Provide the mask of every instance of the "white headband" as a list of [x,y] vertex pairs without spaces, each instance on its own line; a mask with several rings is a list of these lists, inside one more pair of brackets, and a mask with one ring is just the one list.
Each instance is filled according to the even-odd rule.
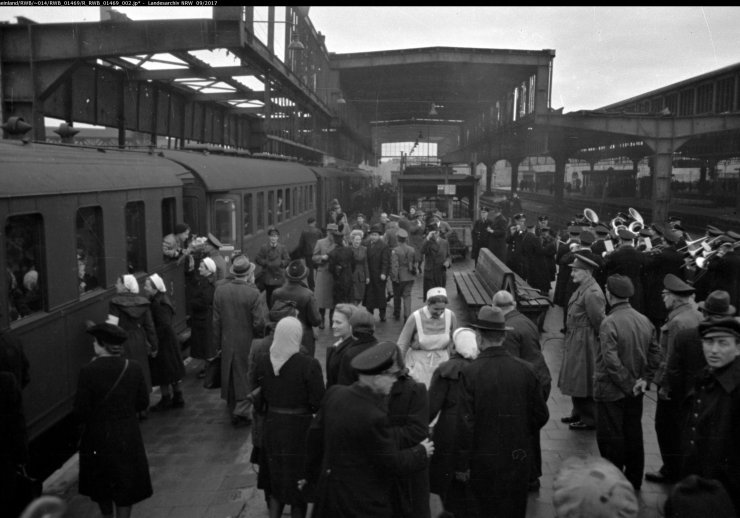
[[152,274],[149,278],[152,283],[159,292],[165,293],[166,291],[166,286],[163,280],[159,275],[155,273],[156,274]]
[[129,274],[125,274],[122,278],[124,287],[130,292],[135,294],[139,294],[139,285],[134,275]]
[[203,264],[205,264],[206,268],[212,273],[216,273],[216,265],[214,260],[209,257],[207,257],[202,260]]

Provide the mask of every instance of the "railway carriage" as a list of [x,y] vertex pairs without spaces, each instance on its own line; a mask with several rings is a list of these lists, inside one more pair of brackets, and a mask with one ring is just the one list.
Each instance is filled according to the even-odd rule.
[[145,273],[161,274],[176,304],[176,331],[186,333],[185,284],[183,268],[162,258],[162,239],[180,220],[189,223],[195,235],[215,234],[224,246],[221,251],[227,258],[240,251],[253,257],[267,239],[266,228],[276,226],[289,250],[295,246],[308,217],[315,216],[323,223],[325,208],[318,203],[337,197],[345,207],[351,204],[352,185],[372,179],[350,172],[305,166],[298,163],[192,151],[164,151],[152,153],[6,141],[0,141],[0,216],[5,226],[0,241],[0,265],[7,274],[0,277],[0,290],[6,297],[0,307],[0,325],[21,339],[31,365],[31,382],[23,394],[30,438],[36,437],[71,412],[79,369],[91,359],[92,349],[85,328],[85,320],[104,321],[118,275],[131,272],[141,280]]

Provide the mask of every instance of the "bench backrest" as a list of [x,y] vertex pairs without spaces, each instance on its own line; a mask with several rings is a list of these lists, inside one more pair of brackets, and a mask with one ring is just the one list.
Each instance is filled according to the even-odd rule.
[[479,253],[476,271],[480,280],[485,284],[491,296],[498,291],[503,289],[508,291],[517,298],[516,290],[515,273],[509,268],[487,248],[482,248]]

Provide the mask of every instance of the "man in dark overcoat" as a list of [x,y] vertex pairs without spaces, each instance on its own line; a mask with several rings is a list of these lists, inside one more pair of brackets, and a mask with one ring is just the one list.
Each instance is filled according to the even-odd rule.
[[643,281],[645,302],[644,307],[644,313],[658,329],[666,320],[668,312],[662,300],[663,279],[670,273],[684,280],[686,271],[684,267],[684,254],[676,250],[676,245],[681,236],[677,232],[670,230],[663,233],[664,242],[659,251],[644,254],[646,262],[643,269]]
[[451,264],[451,259],[448,241],[440,235],[439,228],[436,223],[431,223],[427,225],[427,235],[421,249],[421,253],[423,264],[423,296],[425,297],[429,290],[435,287],[440,287],[444,288],[446,285],[446,272]]
[[295,302],[296,308],[298,312],[297,317],[303,327],[303,334],[301,344],[307,354],[313,357],[315,353],[315,341],[314,328],[322,322],[317,301],[312,290],[303,285],[308,275],[308,269],[302,259],[291,261],[285,271],[286,283],[273,292],[273,305],[279,300],[289,300]]
[[226,400],[235,427],[247,424],[251,421],[251,404],[248,398],[248,377],[249,355],[254,329],[263,327],[263,309],[259,302],[260,292],[247,281],[254,272],[256,266],[243,254],[233,259],[230,271],[233,277],[216,287],[214,294],[213,317],[214,345],[221,353],[221,398]]
[[699,375],[684,404],[684,420],[682,428],[682,451],[684,455],[681,476],[693,474],[720,481],[732,499],[736,509],[740,508],[740,450],[737,446],[737,439],[740,435],[740,363],[740,321],[733,317],[703,320],[699,325],[704,355],[708,365]]
[[371,227],[369,235],[369,239],[367,247],[367,261],[370,281],[366,288],[365,301],[365,306],[372,315],[377,308],[379,311],[379,315],[382,322],[386,321],[386,292],[387,280],[390,273],[390,259],[391,251],[387,244],[381,239],[381,230],[380,226],[376,224]]
[[308,483],[317,485],[316,504],[313,516],[317,518],[388,518],[392,516],[390,496],[394,475],[405,475],[424,469],[433,451],[433,444],[427,439],[409,448],[399,449],[394,439],[386,408],[386,400],[401,370],[393,363],[398,346],[392,342],[381,342],[352,359],[352,366],[359,375],[358,381],[349,386],[334,385],[327,391],[321,406],[307,434],[307,458],[306,479]]
[[532,439],[547,422],[549,415],[546,403],[542,397],[542,389],[530,364],[510,355],[503,346],[506,332],[512,329],[505,325],[505,318],[499,308],[483,305],[473,326],[480,332],[480,355],[461,370],[458,430],[457,435],[457,463],[455,476],[459,480],[468,482],[475,501],[473,507],[477,512],[471,513],[471,518],[496,517],[522,518],[526,515],[527,497],[533,451]]
[[507,247],[506,260],[505,262],[507,266],[522,278],[526,280],[527,275],[526,260],[523,248],[523,241],[526,235],[526,218],[524,214],[520,213],[514,215],[512,224],[509,229],[509,232],[506,239]]
[[317,241],[323,237],[322,232],[316,226],[316,217],[309,217],[307,221],[307,226],[301,233],[297,247],[295,251],[295,259],[303,259],[308,271],[307,280],[308,288],[313,291],[315,286],[315,272],[313,260],[313,251]]
[[502,213],[500,205],[493,205],[488,214],[488,223],[486,228],[486,232],[488,236],[487,241],[487,248],[500,260],[505,262],[507,258],[507,247],[506,238],[508,234],[508,219]]
[[477,265],[477,260],[480,249],[487,246],[488,236],[486,229],[488,225],[488,210],[485,206],[481,206],[480,211],[480,216],[473,225],[471,233],[472,241],[471,257]]
[[619,247],[615,251],[608,254],[605,259],[605,263],[604,267],[607,277],[616,274],[620,274],[629,277],[635,289],[635,293],[630,299],[630,305],[639,312],[644,313],[644,306],[645,302],[643,293],[642,274],[643,267],[645,263],[645,255],[634,247],[635,234],[625,228],[617,230],[620,241]]

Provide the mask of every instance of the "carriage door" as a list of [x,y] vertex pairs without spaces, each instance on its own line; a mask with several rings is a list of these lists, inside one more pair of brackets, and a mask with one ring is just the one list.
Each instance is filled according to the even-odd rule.
[[213,197],[211,227],[211,231],[223,245],[221,251],[226,257],[230,256],[232,251],[237,247],[237,228],[241,233],[241,223],[237,227],[238,222],[237,218],[240,213],[239,207],[240,201],[240,196],[235,194],[218,194]]

